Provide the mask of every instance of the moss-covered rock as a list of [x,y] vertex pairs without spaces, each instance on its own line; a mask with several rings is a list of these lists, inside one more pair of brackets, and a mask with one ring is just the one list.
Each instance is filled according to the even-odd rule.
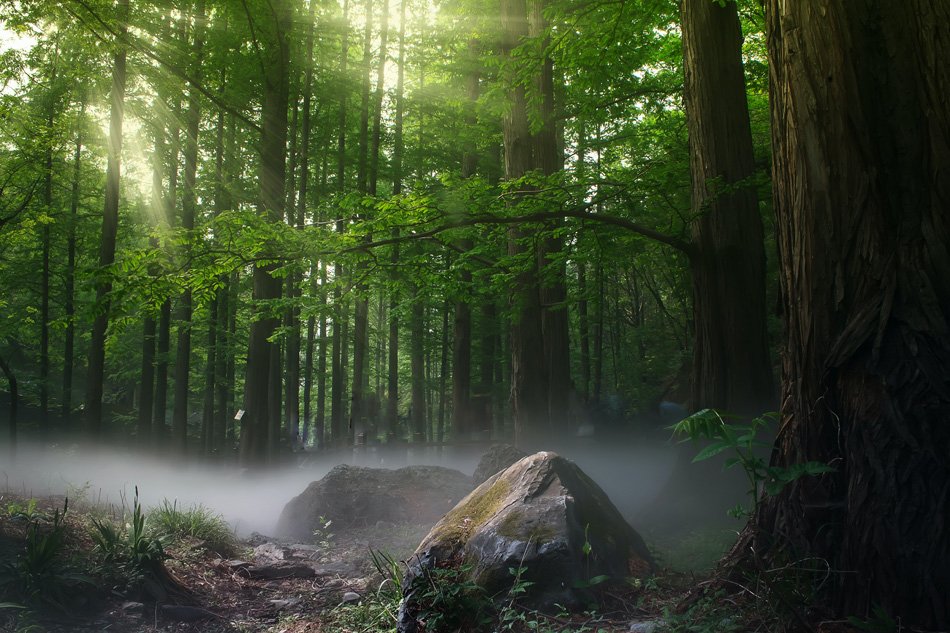
[[426,568],[456,566],[489,594],[503,599],[515,580],[510,569],[522,569],[521,579],[532,583],[518,602],[543,610],[554,610],[555,604],[571,608],[587,604],[592,597],[592,579],[605,576],[619,583],[632,576],[641,577],[653,572],[653,561],[643,540],[623,518],[600,487],[573,463],[553,453],[542,452],[524,458],[486,481],[461,501],[434,526],[413,554],[404,582],[407,598],[401,611],[400,631],[415,631],[414,613],[419,605],[412,605],[425,592],[413,591],[426,574]]

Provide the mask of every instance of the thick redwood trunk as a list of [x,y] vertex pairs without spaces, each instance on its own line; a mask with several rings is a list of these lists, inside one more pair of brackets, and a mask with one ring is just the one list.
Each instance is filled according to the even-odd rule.
[[940,26],[950,23],[950,4],[929,2],[833,1],[817,3],[767,2],[772,98],[774,189],[787,335],[783,368],[782,419],[774,461],[780,466],[814,459],[831,464],[836,472],[800,481],[777,498],[767,499],[758,520],[758,536],[802,556],[813,556],[828,562],[832,571],[824,598],[837,616],[862,615],[878,604],[904,626],[946,631],[950,624],[950,549],[946,518],[950,501],[950,431],[946,419],[950,404],[950,228],[946,217],[950,193],[950,65],[950,40],[941,35]]

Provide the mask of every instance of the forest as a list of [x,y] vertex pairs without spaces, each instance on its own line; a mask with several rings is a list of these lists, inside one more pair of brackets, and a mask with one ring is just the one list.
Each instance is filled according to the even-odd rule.
[[3,462],[15,472],[22,447],[69,445],[148,453],[170,464],[209,464],[265,473],[313,455],[342,455],[373,447],[516,445],[529,451],[588,441],[626,446],[696,411],[678,430],[734,448],[750,439],[729,433],[774,417],[766,456],[759,459],[746,524],[701,591],[741,592],[748,576],[796,568],[796,589],[788,594],[766,581],[785,631],[938,631],[950,628],[950,120],[950,1],[638,0],[11,0],[0,6],[0,399]]

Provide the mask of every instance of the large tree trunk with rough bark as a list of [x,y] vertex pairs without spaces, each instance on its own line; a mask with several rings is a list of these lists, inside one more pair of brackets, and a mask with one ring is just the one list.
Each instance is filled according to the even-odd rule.
[[715,408],[734,413],[757,414],[774,407],[775,394],[768,348],[763,229],[754,182],[753,149],[741,52],[742,35],[735,2],[718,3],[708,0],[683,0],[682,19],[685,76],[685,102],[689,134],[693,220],[690,255],[693,289],[695,331],[691,388],[692,408]]
[[758,552],[775,558],[780,550],[827,561],[832,571],[821,598],[835,616],[862,615],[878,604],[904,626],[946,631],[950,625],[950,537],[946,528],[950,501],[950,425],[950,225],[947,214],[950,192],[950,43],[944,28],[950,21],[950,4],[943,2],[830,1],[818,3],[768,1],[767,6],[772,99],[774,192],[781,266],[781,292],[788,327],[783,366],[782,420],[772,462],[780,467],[813,459],[833,465],[836,472],[800,480],[777,497],[765,499],[751,530]]

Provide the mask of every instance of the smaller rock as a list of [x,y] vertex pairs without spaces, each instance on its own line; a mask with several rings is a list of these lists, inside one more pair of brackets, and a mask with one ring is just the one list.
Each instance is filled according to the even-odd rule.
[[222,564],[232,570],[238,570],[246,568],[252,565],[251,563],[238,559],[231,560],[225,561]]
[[347,604],[359,602],[361,600],[361,596],[357,592],[348,591],[343,594],[341,601],[343,604]]
[[254,558],[262,558],[272,560],[284,560],[287,553],[283,548],[271,542],[267,542],[257,546],[253,549]]
[[300,600],[297,598],[289,598],[287,599],[274,599],[269,601],[277,610],[281,610],[293,607],[299,604]]
[[495,474],[509,467],[527,455],[528,454],[512,445],[506,444],[497,444],[490,447],[486,453],[482,455],[473,475],[473,482],[476,487]]
[[664,624],[663,620],[643,620],[641,621],[632,621],[628,630],[631,633],[658,633]]
[[140,602],[129,601],[122,604],[121,608],[123,612],[138,613],[144,612],[144,604]]
[[341,586],[345,583],[342,578],[331,578],[324,583],[323,587],[328,588],[333,588]]

